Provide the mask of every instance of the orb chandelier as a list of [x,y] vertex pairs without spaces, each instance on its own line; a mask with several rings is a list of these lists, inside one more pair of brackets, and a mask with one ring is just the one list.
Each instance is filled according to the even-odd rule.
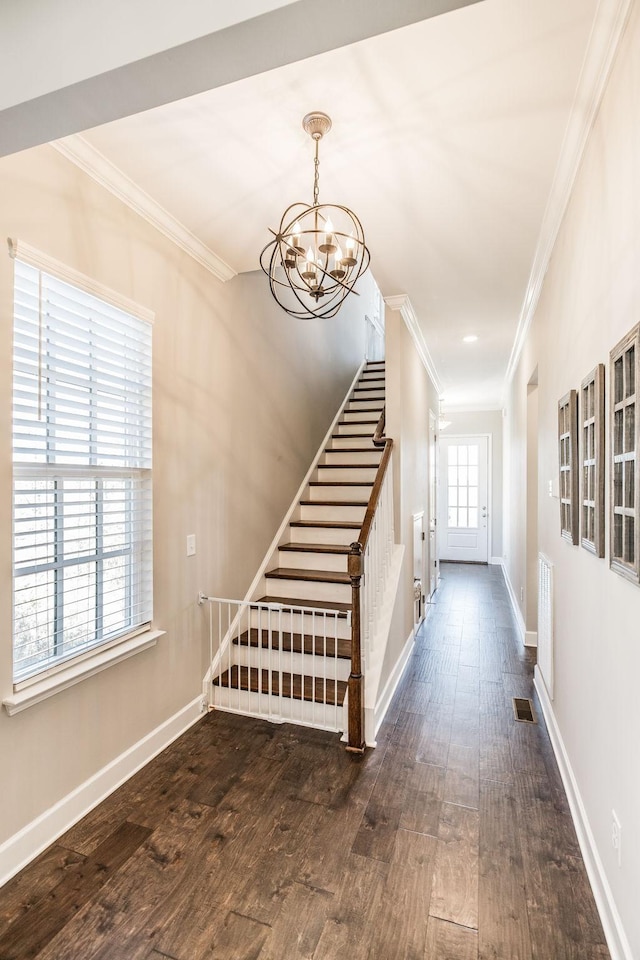
[[303,117],[303,127],[315,142],[313,205],[298,202],[290,205],[283,214],[278,231],[272,231],[274,239],[267,244],[260,255],[260,266],[268,277],[272,295],[286,312],[297,318],[329,318],[336,315],[345,299],[352,291],[357,280],[368,268],[370,259],[361,222],[354,212],[345,206],[319,203],[319,142],[332,126],[329,116],[321,112],[312,112]]

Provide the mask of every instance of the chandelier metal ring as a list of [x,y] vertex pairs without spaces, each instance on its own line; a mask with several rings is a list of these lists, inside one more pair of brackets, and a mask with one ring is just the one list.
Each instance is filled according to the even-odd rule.
[[301,202],[291,204],[283,214],[278,231],[271,231],[275,238],[265,246],[260,255],[260,266],[269,279],[271,293],[282,308],[291,315],[300,318],[312,317],[329,318],[336,315],[347,296],[351,293],[357,280],[369,268],[370,256],[365,240],[362,224],[354,212],[345,206],[337,204],[323,204],[319,202],[319,169],[318,142],[331,126],[331,119],[325,114],[317,112],[306,116],[303,121],[304,128],[315,141],[313,204],[309,205]]

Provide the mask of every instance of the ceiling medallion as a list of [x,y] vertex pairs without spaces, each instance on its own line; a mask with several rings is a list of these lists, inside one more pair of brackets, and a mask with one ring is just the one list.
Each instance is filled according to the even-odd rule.
[[318,111],[305,115],[302,126],[315,142],[313,204],[294,203],[285,210],[277,232],[273,231],[274,239],[267,244],[260,255],[260,265],[269,279],[271,293],[282,308],[292,316],[300,318],[329,318],[336,315],[345,299],[352,291],[357,280],[368,268],[370,259],[361,222],[354,212],[345,206],[319,203],[319,142],[331,127],[331,119],[325,114]]

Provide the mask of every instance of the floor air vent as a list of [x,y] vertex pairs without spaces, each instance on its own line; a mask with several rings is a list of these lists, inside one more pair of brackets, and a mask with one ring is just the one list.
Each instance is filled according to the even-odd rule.
[[520,722],[537,723],[531,699],[512,697],[515,719]]

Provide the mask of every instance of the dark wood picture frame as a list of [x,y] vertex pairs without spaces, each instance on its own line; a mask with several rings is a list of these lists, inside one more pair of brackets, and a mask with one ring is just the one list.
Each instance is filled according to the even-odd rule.
[[580,403],[580,448],[581,482],[580,514],[581,526],[581,546],[599,558],[605,557],[605,365],[600,363],[582,380]]
[[558,403],[559,488],[561,536],[574,546],[579,543],[579,522],[580,512],[578,508],[579,502],[578,451],[578,411],[577,390],[570,390]]
[[638,387],[640,371],[640,324],[638,324],[613,348],[610,356],[610,569],[635,583],[640,583],[640,526],[640,485],[638,481],[638,473],[640,442],[640,419],[638,415]]

